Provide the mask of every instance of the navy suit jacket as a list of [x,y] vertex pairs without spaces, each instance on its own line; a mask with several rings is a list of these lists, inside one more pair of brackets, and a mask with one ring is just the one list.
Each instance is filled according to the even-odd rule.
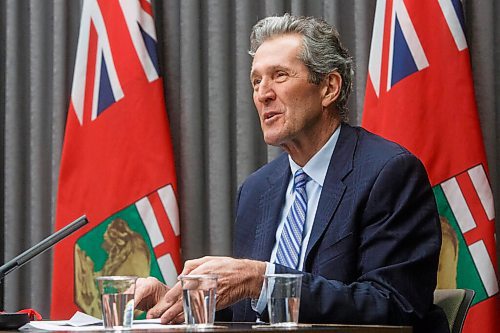
[[[415,326],[416,331],[437,332],[448,332],[446,318],[441,310],[433,305],[433,292],[435,288],[441,240],[440,224],[434,197],[425,169],[419,160],[404,148],[360,128],[342,124],[339,138],[328,168],[304,261],[299,321],[308,323],[404,324]],[[235,257],[269,261],[285,197],[285,193],[291,174],[287,153],[282,155],[249,176],[240,188],[237,199],[233,249]],[[232,306],[232,320],[237,321],[255,321],[256,315],[247,299]],[[276,264],[276,273],[296,273],[298,271]]]

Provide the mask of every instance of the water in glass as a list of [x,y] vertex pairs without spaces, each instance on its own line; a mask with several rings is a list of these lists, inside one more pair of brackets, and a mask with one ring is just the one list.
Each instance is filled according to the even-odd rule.
[[278,326],[292,326],[297,325],[298,321],[300,302],[300,297],[272,297],[268,303],[270,319],[270,324]]
[[134,294],[130,294],[116,293],[117,294],[110,293],[112,294],[102,294],[102,307],[104,326],[106,328],[118,329],[123,328],[128,328],[132,326],[133,317],[134,311]]
[[215,300],[216,288],[209,288],[207,289],[191,289],[193,290],[185,289],[183,291],[183,302],[185,313],[185,320],[187,324],[193,325],[197,325],[198,327],[209,326],[213,325],[215,314]]

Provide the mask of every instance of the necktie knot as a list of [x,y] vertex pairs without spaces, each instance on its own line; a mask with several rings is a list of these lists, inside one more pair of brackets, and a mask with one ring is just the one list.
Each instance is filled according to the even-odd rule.
[[295,190],[299,190],[300,189],[305,188],[306,185],[310,178],[303,170],[304,169],[298,169],[295,174],[294,177],[294,186]]

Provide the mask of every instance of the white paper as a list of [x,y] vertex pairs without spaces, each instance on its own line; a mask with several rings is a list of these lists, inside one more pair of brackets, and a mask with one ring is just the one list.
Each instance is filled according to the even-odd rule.
[[[77,311],[70,320],[50,321],[32,321],[18,329],[21,330],[26,330],[35,329],[49,331],[104,331],[104,328],[102,324],[102,320]],[[137,330],[142,329],[184,329],[188,326],[184,324],[180,325],[164,325],[160,323],[160,319],[146,319],[142,320],[134,320],[133,323],[132,330],[137,329]]]
[[32,321],[24,325],[18,330],[31,330],[33,329],[51,331],[87,331],[100,330],[104,330],[102,325],[74,326],[70,326],[67,321]]
[[68,325],[77,327],[91,325],[98,325],[96,324],[102,325],[102,320],[98,318],[91,316],[81,312],[77,311],[67,323]]

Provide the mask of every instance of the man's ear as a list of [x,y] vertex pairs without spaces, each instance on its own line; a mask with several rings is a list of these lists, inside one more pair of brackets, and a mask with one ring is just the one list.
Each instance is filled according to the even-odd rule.
[[322,107],[327,108],[335,102],[339,98],[342,83],[342,79],[340,75],[337,71],[333,71],[325,76],[323,83],[324,87],[323,88],[323,92]]

